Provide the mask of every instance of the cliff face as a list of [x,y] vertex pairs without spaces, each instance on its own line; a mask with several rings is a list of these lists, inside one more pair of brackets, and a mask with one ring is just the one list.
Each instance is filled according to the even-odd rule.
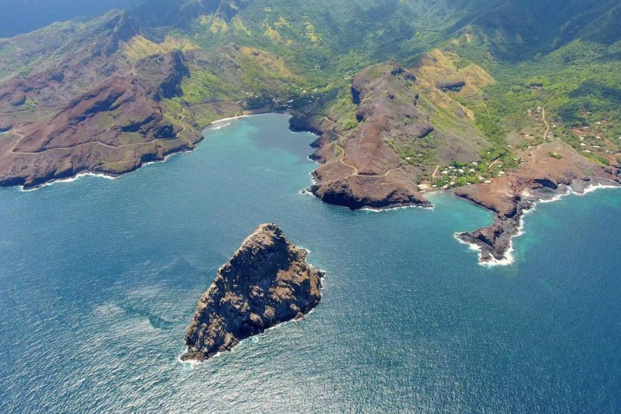
[[186,339],[188,350],[183,356],[183,360],[205,360],[219,352],[230,350],[242,340],[283,322],[301,318],[319,303],[321,296],[321,280],[324,274],[307,264],[305,250],[296,247],[287,240],[279,226],[272,224],[263,224],[257,228],[253,234],[246,239],[227,264],[221,267],[214,282],[199,301],[193,321],[187,330]]

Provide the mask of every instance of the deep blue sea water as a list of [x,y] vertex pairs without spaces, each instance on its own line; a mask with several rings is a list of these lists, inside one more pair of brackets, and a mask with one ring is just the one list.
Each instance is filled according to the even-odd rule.
[[[273,412],[609,413],[621,411],[621,219],[621,191],[602,190],[583,197],[569,196],[557,203],[541,205],[526,218],[525,235],[516,240],[516,263],[508,267],[485,268],[477,265],[477,254],[453,239],[454,232],[474,229],[491,221],[490,214],[447,195],[432,195],[435,210],[407,209],[380,213],[351,211],[327,205],[299,191],[309,185],[314,163],[307,160],[313,135],[288,132],[284,115],[266,115],[238,120],[223,129],[209,131],[199,149],[111,181],[90,177],[25,193],[14,189],[0,189],[0,413],[172,412]],[[309,262],[327,271],[322,302],[313,313],[300,322],[285,324],[199,366],[179,364],[185,327],[191,320],[198,298],[214,279],[217,270],[259,223],[271,221],[279,223],[293,242],[311,250]]]

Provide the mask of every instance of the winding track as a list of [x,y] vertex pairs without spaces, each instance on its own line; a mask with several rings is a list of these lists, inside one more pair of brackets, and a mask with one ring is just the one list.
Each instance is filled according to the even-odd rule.
[[393,172],[401,169],[404,167],[397,167],[389,170],[383,174],[374,174],[370,175],[364,174],[359,174],[358,169],[354,166],[345,162],[344,160],[345,152],[344,148],[339,145],[338,143],[333,144],[341,151],[341,157],[339,158],[339,162],[348,167],[354,170],[353,176],[357,176],[373,178],[381,178],[386,177]]
[[[335,143],[336,148],[340,150],[341,155],[338,161],[342,164],[352,169],[354,173],[352,174],[355,176],[361,176],[365,177],[376,178],[387,177],[391,173],[398,170],[402,169],[404,167],[399,167],[388,170],[385,174],[365,175],[361,175],[356,167],[344,161],[345,153],[345,149],[337,143]],[[544,107],[542,110],[542,117],[543,121],[546,126],[546,130],[543,135],[544,142],[551,128],[546,118],[546,111]],[[500,157],[493,161],[488,168],[490,171],[496,164],[500,162],[502,157]],[[438,165],[432,174],[432,178],[438,178],[437,176],[440,166]],[[334,121],[326,116],[322,116],[334,125],[335,123]],[[341,139],[342,136],[333,131],[332,132]],[[531,154],[532,157],[532,151]]]
[[[23,134],[16,131],[12,131],[10,132],[20,138],[13,146],[10,152],[14,154],[23,155],[28,155],[41,154],[46,152],[70,150],[76,148],[83,146],[93,146],[97,145],[116,150],[120,150],[131,147],[142,146],[160,141],[168,141],[171,139],[155,139],[149,142],[145,142],[130,144],[119,146],[114,146],[100,142],[88,142],[66,147],[60,147],[47,149],[42,151],[32,152],[15,151],[15,147],[26,137]],[[179,120],[183,129],[176,134],[175,139],[181,138],[179,136],[187,130],[186,124],[183,122],[186,117],[186,111],[183,107],[181,117]]]
[[543,121],[547,128],[543,136],[545,142],[546,137],[547,137],[550,130],[551,129],[549,124],[546,118],[546,111],[544,107],[542,110],[542,117]]
[[[345,150],[342,146],[335,142],[334,145],[341,153],[341,155],[338,161],[342,164],[352,169],[354,173],[351,175],[356,176],[375,178],[382,178],[386,177],[393,172],[399,170],[403,168],[402,166],[394,168],[389,170],[383,174],[374,174],[370,175],[364,174],[359,174],[359,170],[354,166],[344,161],[345,154]],[[325,115],[322,117],[334,125],[337,123]],[[344,137],[333,130],[331,132],[338,137],[342,139]]]
[[534,157],[534,152],[538,150],[545,142],[551,128],[546,118],[546,111],[544,107],[542,110],[542,119],[544,123],[546,126],[546,130],[543,135],[543,142],[536,147],[535,149],[530,151],[529,157]]

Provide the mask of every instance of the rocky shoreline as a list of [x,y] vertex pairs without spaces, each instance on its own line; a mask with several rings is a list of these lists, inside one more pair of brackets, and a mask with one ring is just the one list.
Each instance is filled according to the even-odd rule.
[[524,216],[534,209],[538,203],[543,203],[556,201],[572,193],[582,195],[599,188],[621,188],[621,183],[617,180],[601,178],[593,179],[586,178],[563,183],[531,188],[523,192],[521,196],[515,198],[514,208],[506,214],[501,214],[459,189],[454,193],[459,197],[487,210],[494,214],[494,221],[492,225],[472,232],[462,232],[455,235],[459,241],[469,245],[479,251],[479,264],[484,265],[511,264],[514,259],[512,255],[513,247],[513,238],[521,235],[524,223]]
[[129,173],[134,172],[143,167],[150,164],[164,162],[173,155],[185,153],[193,151],[196,147],[203,139],[202,135],[192,143],[184,143],[178,147],[153,153],[149,152],[141,155],[136,162],[126,166],[125,168],[112,170],[97,166],[91,168],[83,166],[73,167],[63,170],[55,169],[51,169],[43,175],[35,177],[25,176],[19,175],[0,179],[0,187],[21,187],[21,189],[26,191],[35,190],[45,186],[60,182],[71,181],[80,177],[88,175],[108,178],[112,179],[117,178]]
[[424,199],[422,195],[410,179],[405,177],[396,178],[391,175],[381,176],[370,174],[352,174],[352,168],[345,165],[336,157],[332,148],[338,141],[338,136],[330,123],[318,116],[310,116],[299,113],[294,113],[290,121],[290,130],[297,132],[311,132],[319,137],[310,145],[316,151],[309,157],[321,165],[312,174],[314,183],[306,190],[327,204],[346,207],[352,210],[358,210],[366,208],[379,209],[389,209],[401,207],[431,207],[431,203]]
[[181,357],[182,361],[203,361],[223,351],[229,351],[243,340],[284,322],[299,319],[316,307],[321,299],[321,292],[323,272],[312,267],[306,261],[307,251],[291,244],[284,235],[281,228],[275,224],[263,224],[258,227],[253,234],[248,237],[229,261],[219,269],[216,279],[199,300],[193,322],[189,326],[186,333],[187,352]]

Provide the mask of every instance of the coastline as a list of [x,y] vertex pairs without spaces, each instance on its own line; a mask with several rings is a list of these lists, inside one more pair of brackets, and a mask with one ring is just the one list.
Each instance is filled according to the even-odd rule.
[[146,161],[141,163],[129,170],[119,173],[112,173],[104,171],[87,171],[78,173],[68,177],[58,178],[54,178],[33,186],[17,185],[0,185],[1,188],[17,187],[19,192],[31,192],[56,184],[68,183],[73,182],[85,177],[93,177],[111,180],[116,179],[148,166],[167,162],[173,156],[193,152],[204,139],[205,132],[209,130],[218,130],[231,124],[217,125],[225,122],[229,122],[244,118],[260,115],[262,114],[244,114],[238,116],[219,119],[212,122],[201,130],[201,138],[195,144],[193,148],[189,148],[185,146],[180,147],[178,150],[174,150],[164,154],[163,158]]
[[[325,115],[317,114],[310,114],[289,111],[292,115],[289,128],[293,132],[308,132],[313,134],[318,138],[310,145],[315,151],[308,157],[319,165],[312,173],[312,185],[306,190],[327,204],[348,208],[353,211],[362,210],[378,212],[404,208],[416,207],[431,208],[431,204],[408,178],[396,178],[391,172],[402,169],[402,165],[394,168],[383,174],[374,174],[358,173],[358,168],[343,161],[344,151],[339,145],[338,139],[343,138],[335,128],[334,122]],[[341,156],[337,157],[331,149],[333,144],[341,149]],[[343,165],[354,171],[344,172]]]
[[[514,249],[514,239],[519,237],[525,234],[525,220],[527,215],[536,211],[537,205],[557,202],[568,196],[573,195],[581,197],[601,189],[621,189],[621,185],[604,184],[599,182],[597,183],[588,185],[580,190],[574,189],[572,185],[563,186],[560,192],[548,198],[541,198],[536,200],[532,200],[530,207],[522,210],[519,214],[518,225],[514,234],[509,235],[509,242],[507,250],[503,254],[502,258],[498,259],[492,255],[491,258],[484,259],[483,254],[483,246],[477,243],[471,242],[464,239],[463,235],[468,233],[458,232],[454,233],[454,238],[460,243],[468,246],[472,250],[478,252],[478,264],[485,267],[508,266],[515,263]],[[461,199],[470,202],[469,200],[459,197]],[[476,205],[481,208],[484,207]]]
[[[572,194],[579,196],[583,196],[600,189],[608,189],[621,188],[621,186],[609,180],[595,180],[582,185],[577,182],[566,185],[561,185],[556,189],[544,195],[530,195],[525,198],[525,203],[519,207],[516,217],[504,221],[513,221],[507,232],[506,247],[501,257],[495,257],[488,249],[494,245],[486,245],[480,241],[476,242],[470,241],[472,233],[468,232],[454,232],[454,237],[459,243],[467,245],[471,250],[478,252],[478,265],[489,267],[500,266],[508,266],[515,263],[514,250],[514,239],[524,234],[525,216],[536,210],[537,204],[554,202]],[[171,151],[161,159],[150,160],[139,164],[130,170],[119,173],[110,173],[103,171],[83,171],[71,176],[56,179],[52,179],[30,187],[22,185],[6,185],[2,187],[16,186],[20,192],[30,192],[59,183],[70,183],[86,177],[93,177],[113,180],[147,166],[165,162],[174,155],[193,152],[204,138],[204,134],[210,130],[217,130],[229,126],[233,121],[265,114],[285,114],[294,117],[290,111],[284,112],[275,111],[252,114],[245,113],[241,115],[222,118],[214,121],[202,129],[201,137],[192,148],[184,147]],[[422,208],[426,210],[434,211],[435,207],[425,196],[432,194],[451,194],[480,208],[489,211],[491,210],[465,197],[459,196],[452,190],[435,189],[421,193],[426,203],[391,204],[379,207],[365,206],[357,208],[352,208],[345,205],[328,202],[313,191],[313,186],[317,184],[317,177],[313,171],[309,173],[311,177],[311,187],[298,191],[302,195],[310,195],[320,200],[324,203],[377,214],[385,212],[415,208]],[[289,129],[294,132],[309,132],[317,135],[318,131],[312,128],[304,128],[294,127],[290,122]],[[319,165],[323,165],[319,159],[310,155],[307,159]],[[502,221],[496,217],[495,224]]]
[[[114,174],[103,172],[92,172],[88,171],[84,172],[80,172],[67,178],[61,178],[48,180],[34,186],[27,187],[23,185],[18,185],[16,186],[20,192],[32,192],[55,184],[68,183],[73,182],[85,177],[95,177],[110,180],[114,180],[148,166],[155,164],[159,164],[167,162],[172,156],[193,152],[198,146],[198,144],[205,138],[201,138],[193,148],[186,148],[176,151],[172,151],[164,155],[163,159],[157,159],[140,163],[134,168],[130,170],[116,174]],[[7,188],[12,186],[0,186]]]
[[121,176],[105,175],[107,174],[86,172],[84,173],[79,173],[69,178],[66,178],[51,180],[34,187],[27,188],[22,185],[17,187],[20,192],[33,192],[52,185],[63,183],[68,183],[76,181],[86,177],[95,177],[109,180],[113,180],[118,178]]
[[409,205],[395,206],[391,206],[383,208],[377,208],[365,207],[360,209],[360,211],[368,212],[377,214],[385,212],[401,210],[409,209],[418,208],[431,211],[435,211],[435,206],[431,205],[425,205],[411,204]]

